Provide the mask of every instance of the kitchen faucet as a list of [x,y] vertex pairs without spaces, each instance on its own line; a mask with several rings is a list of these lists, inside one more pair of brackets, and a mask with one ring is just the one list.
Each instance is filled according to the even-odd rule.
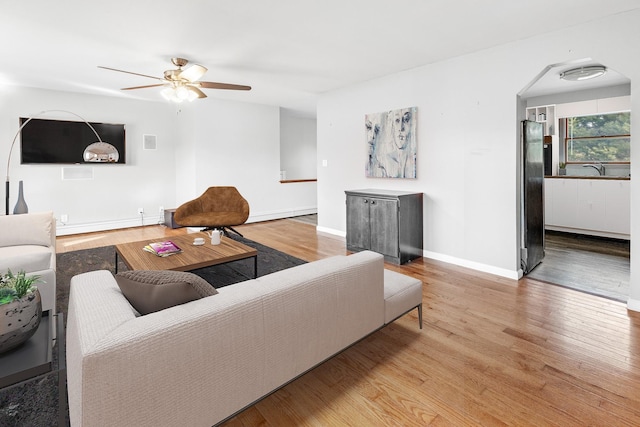
[[586,164],[582,166],[585,167],[591,167],[597,170],[599,174],[599,176],[604,176],[605,174],[605,166],[601,163],[596,164]]

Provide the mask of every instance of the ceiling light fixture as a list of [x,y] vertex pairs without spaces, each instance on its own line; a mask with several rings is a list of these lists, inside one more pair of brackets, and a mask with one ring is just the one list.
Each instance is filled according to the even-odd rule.
[[161,91],[162,96],[166,99],[173,102],[180,103],[186,100],[190,101],[190,102],[198,98],[198,94],[194,91],[188,86],[181,82],[175,82],[175,83],[167,87]]
[[564,80],[571,81],[581,81],[590,79],[598,77],[604,75],[607,71],[606,67],[602,66],[590,66],[586,67],[582,67],[565,71],[560,74],[560,78]]

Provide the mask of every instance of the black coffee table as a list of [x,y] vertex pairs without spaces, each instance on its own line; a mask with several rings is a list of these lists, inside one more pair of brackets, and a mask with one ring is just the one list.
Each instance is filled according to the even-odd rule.
[[59,425],[65,425],[66,403],[66,364],[64,323],[62,312],[54,316],[50,310],[43,313],[41,321],[35,333],[28,341],[16,348],[0,355],[0,389],[52,371],[53,367],[53,348],[57,341],[58,359],[59,419]]

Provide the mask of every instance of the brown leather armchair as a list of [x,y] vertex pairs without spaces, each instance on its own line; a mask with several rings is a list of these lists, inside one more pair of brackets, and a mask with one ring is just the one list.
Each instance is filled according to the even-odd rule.
[[250,210],[248,202],[242,196],[235,187],[230,187],[221,186],[217,187],[210,187],[199,197],[183,204],[176,209],[174,216],[175,222],[180,225],[190,227],[204,227],[208,229],[218,228],[224,230],[229,229],[241,236],[243,236],[232,227],[245,223],[248,218]]

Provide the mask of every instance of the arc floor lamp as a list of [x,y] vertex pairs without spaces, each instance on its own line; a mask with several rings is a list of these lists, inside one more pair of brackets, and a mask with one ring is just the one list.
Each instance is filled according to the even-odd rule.
[[11,144],[7,161],[5,191],[6,197],[5,210],[5,214],[9,216],[10,182],[10,163],[14,146],[18,136],[28,123],[32,120],[38,118],[43,115],[54,112],[71,114],[84,122],[95,134],[98,141],[90,144],[85,148],[83,155],[83,161],[92,163],[99,162],[117,162],[119,158],[119,154],[116,148],[111,144],[102,141],[98,133],[92,125],[85,119],[81,116],[73,112],[65,110],[44,110],[30,117],[22,123],[15,135]]

